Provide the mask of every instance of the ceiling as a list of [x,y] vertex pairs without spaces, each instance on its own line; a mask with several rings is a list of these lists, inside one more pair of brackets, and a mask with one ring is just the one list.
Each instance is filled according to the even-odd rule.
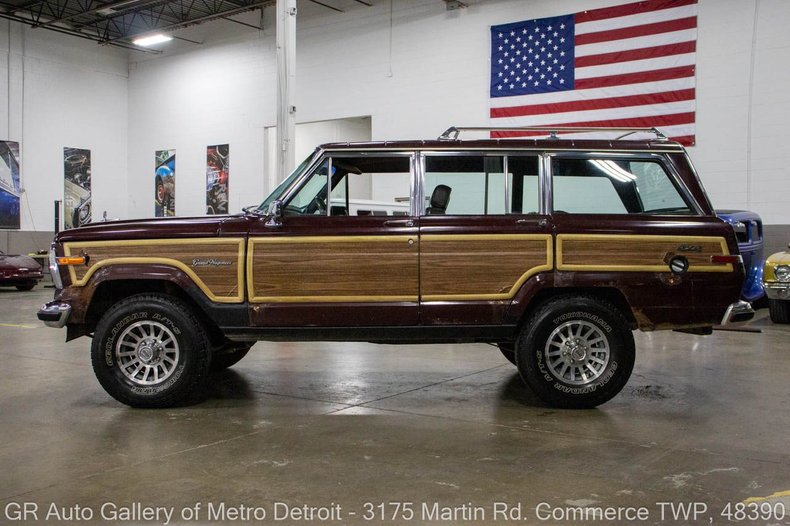
[[[167,32],[176,38],[172,31],[220,19],[258,29],[262,28],[248,22],[232,18],[236,15],[276,4],[276,0],[56,0],[0,0],[0,17],[29,25],[34,28],[50,30],[98,42],[103,44],[148,52],[159,53],[155,50],[138,46],[132,43],[134,38],[158,32]],[[324,9],[343,13],[350,0],[306,0]],[[351,4],[371,6],[373,0],[352,0]]]

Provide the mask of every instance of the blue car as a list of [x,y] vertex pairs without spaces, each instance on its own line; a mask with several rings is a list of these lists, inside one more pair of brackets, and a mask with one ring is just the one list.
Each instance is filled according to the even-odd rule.
[[764,297],[765,293],[763,287],[762,279],[764,262],[764,245],[762,220],[758,214],[749,211],[729,210],[718,210],[717,214],[719,218],[731,224],[735,232],[740,252],[743,258],[746,275],[741,293],[742,299],[751,302],[756,302]]

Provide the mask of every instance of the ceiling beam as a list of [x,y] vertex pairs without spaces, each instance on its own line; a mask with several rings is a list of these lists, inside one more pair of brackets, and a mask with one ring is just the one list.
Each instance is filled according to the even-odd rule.
[[338,12],[342,13],[344,12],[343,10],[317,0],[308,0],[313,3]]
[[102,4],[97,7],[80,12],[74,13],[70,15],[60,18],[41,23],[32,27],[46,27],[52,25],[69,21],[80,16],[99,14],[108,9],[125,8],[131,8],[135,7],[134,4],[145,4],[147,0],[118,0],[118,1]]
[[[100,43],[106,43],[106,41],[100,37],[78,31],[56,26],[49,26],[45,29],[58,33]],[[154,54],[161,54],[162,52],[157,50],[139,47],[129,43],[119,42],[109,44],[113,46],[129,50]],[[18,22],[29,26],[34,27],[35,22],[18,16],[13,14],[5,13],[0,13],[0,18]]]
[[236,14],[261,8],[275,3],[275,0],[261,0],[242,7],[187,20],[165,26],[157,27],[153,27],[145,31],[141,31],[133,34],[123,35],[105,40],[103,43],[110,44],[121,41],[127,41],[154,32],[165,32],[183,28],[198,24],[212,20],[224,18]]

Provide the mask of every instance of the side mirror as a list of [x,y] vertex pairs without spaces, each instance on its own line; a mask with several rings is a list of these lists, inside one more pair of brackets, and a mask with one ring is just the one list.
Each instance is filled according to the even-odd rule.
[[277,227],[282,225],[282,200],[276,200],[271,202],[267,213],[267,219],[265,225],[268,227]]

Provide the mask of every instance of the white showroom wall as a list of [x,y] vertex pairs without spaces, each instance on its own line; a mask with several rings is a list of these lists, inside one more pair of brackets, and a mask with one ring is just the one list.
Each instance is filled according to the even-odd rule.
[[51,32],[33,29],[13,22],[0,21],[0,102],[0,136],[0,140],[14,140],[20,142],[22,195],[21,200],[21,231],[52,231],[54,227],[54,201],[64,199],[63,147],[90,148],[92,155],[93,214],[97,220],[105,209],[110,217],[124,217],[128,215],[128,200],[126,188],[127,130],[127,98],[128,62],[126,52]]
[[206,150],[208,145],[229,143],[230,147],[229,207],[231,212],[238,212],[242,207],[259,201],[264,191],[263,166],[264,126],[274,120],[276,62],[273,35],[253,31],[245,33],[246,39],[232,38],[216,44],[199,46],[192,52],[182,52],[151,59],[137,55],[131,58],[141,60],[130,64],[129,93],[129,159],[128,180],[130,217],[149,217],[154,215],[154,151],[164,149],[176,149],[176,216],[205,214]]
[[[433,138],[449,125],[487,125],[488,43],[490,25],[611,5],[613,0],[565,0],[561,5],[551,0],[478,2],[465,9],[447,11],[440,0],[378,0],[372,8],[358,4],[339,14],[304,1],[298,4],[296,93],[297,123],[370,115],[373,139]],[[213,35],[202,45],[167,53],[155,58],[134,56],[129,81],[129,161],[130,215],[151,216],[153,150],[176,147],[178,159],[177,213],[181,215],[202,213],[203,152],[207,143],[231,142],[231,211],[262,197],[270,185],[264,184],[263,127],[274,126],[276,101],[274,31],[271,9],[263,31],[234,30]],[[790,115],[790,52],[790,3],[785,0],[699,0],[697,72],[697,145],[689,149],[716,207],[748,208],[760,213],[768,224],[790,224],[790,178],[786,172],[781,144],[790,140],[790,128],[784,125]]]

